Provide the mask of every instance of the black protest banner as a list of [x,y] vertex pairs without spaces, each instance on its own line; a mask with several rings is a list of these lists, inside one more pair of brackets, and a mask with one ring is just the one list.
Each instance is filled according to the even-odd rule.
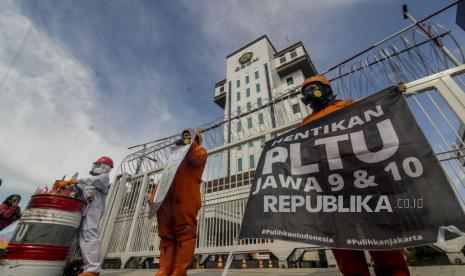
[[288,132],[267,142],[260,158],[244,216],[239,238],[264,238],[296,241],[338,248],[369,249],[393,249],[437,242],[439,227],[453,225],[463,230],[465,219],[459,203],[447,179],[430,146],[411,113],[403,96],[394,88],[389,88]]

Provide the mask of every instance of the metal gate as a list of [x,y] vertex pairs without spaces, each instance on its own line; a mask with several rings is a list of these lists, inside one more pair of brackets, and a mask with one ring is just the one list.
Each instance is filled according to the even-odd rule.
[[[348,66],[329,72],[328,76],[333,78],[333,88],[341,98],[362,98],[388,86],[402,81],[406,82],[408,103],[418,123],[425,134],[447,175],[464,210],[465,208],[465,65],[455,66],[449,63],[433,43],[433,39],[424,37],[420,42],[414,39],[418,32],[413,31],[413,41],[403,34],[391,44],[376,52],[369,53],[365,59]],[[210,255],[225,255],[236,241],[254,174],[254,169],[261,151],[261,143],[296,126],[310,111],[305,109],[296,110],[291,107],[299,102],[299,85],[288,90],[282,91],[271,101],[262,103],[246,113],[233,115],[229,121],[222,118],[200,127],[204,136],[204,145],[209,153],[201,187],[202,195],[202,206],[198,216],[197,243],[196,253],[202,263]],[[178,136],[172,136],[161,140],[145,144],[142,148],[127,156],[120,166],[118,175],[112,185],[108,198],[107,210],[101,225],[103,236],[103,253],[106,259],[121,259],[123,266],[132,257],[152,258],[153,263],[158,261],[152,257],[159,255],[156,219],[148,219],[148,206],[146,200],[160,177],[162,166],[167,159],[169,145],[173,143]],[[264,239],[247,239],[238,241],[237,253],[270,252],[283,264],[295,249],[312,247],[311,245]],[[465,244],[464,240],[456,240],[447,247],[438,245],[442,250],[451,252],[452,261],[460,257],[458,253]],[[450,37],[449,31],[432,24],[430,28],[436,39]],[[273,129],[271,118],[272,112],[278,126]],[[403,46],[395,46],[400,41]],[[228,140],[227,133],[233,136]],[[461,49],[456,44],[459,54]]]

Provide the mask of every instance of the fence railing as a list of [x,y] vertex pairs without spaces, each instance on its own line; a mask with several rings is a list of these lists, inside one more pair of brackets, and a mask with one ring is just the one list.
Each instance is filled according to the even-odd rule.
[[[436,46],[434,38],[449,47],[455,45],[451,52],[458,53],[462,63],[464,58],[461,50],[449,31],[432,23],[429,27],[434,39],[423,36],[416,30],[400,35],[384,47],[363,57],[352,65],[342,66],[327,74],[334,79],[332,84],[340,98],[362,98],[393,84],[405,81],[407,88],[407,101],[414,115],[446,172],[460,202],[465,206],[465,127],[465,65],[454,66]],[[202,207],[199,213],[197,235],[197,254],[217,254],[229,251],[238,235],[256,165],[261,152],[261,145],[270,138],[296,126],[310,111],[299,102],[299,85],[282,92],[271,101],[258,103],[246,112],[232,114],[231,120],[219,119],[199,127],[204,135],[204,144],[209,154],[203,177],[202,190]],[[102,223],[105,258],[120,258],[124,260],[136,256],[152,256],[159,255],[156,219],[148,219],[148,206],[146,200],[160,177],[162,166],[167,160],[170,145],[179,137],[175,135],[159,141],[143,145],[124,159],[119,169],[119,175],[113,184],[108,198],[109,206]],[[275,256],[286,258],[294,248],[310,246],[263,239],[240,240],[237,249],[242,252],[263,251],[273,252]],[[272,127],[271,106],[278,126]],[[231,127],[231,139],[227,136]]]

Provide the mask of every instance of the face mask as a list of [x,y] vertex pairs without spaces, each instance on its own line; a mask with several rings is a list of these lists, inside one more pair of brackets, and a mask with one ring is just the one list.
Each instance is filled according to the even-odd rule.
[[316,83],[317,84],[312,84],[306,87],[303,92],[303,96],[301,99],[303,103],[310,106],[313,110],[320,110],[331,104],[335,101],[335,96],[334,96],[330,87]]
[[181,139],[178,140],[174,143],[178,146],[189,145],[191,142],[191,135],[189,131],[183,131],[182,136],[181,134]]
[[184,133],[182,137],[182,140],[185,145],[187,145],[191,143],[191,137],[190,133]]
[[92,168],[89,172],[89,174],[95,176],[95,175],[99,175],[103,173],[107,173],[110,172],[111,168],[111,167],[105,164],[94,162]]

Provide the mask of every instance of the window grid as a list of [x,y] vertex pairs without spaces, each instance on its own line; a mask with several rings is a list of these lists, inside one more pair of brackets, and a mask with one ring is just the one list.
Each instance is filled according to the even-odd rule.
[[293,84],[294,84],[293,77],[290,77],[286,79],[287,85],[289,86]]
[[248,128],[251,129],[253,126],[252,119],[250,118],[247,119]]
[[254,155],[250,155],[249,158],[249,165],[250,169],[254,168],[255,166],[255,160]]

